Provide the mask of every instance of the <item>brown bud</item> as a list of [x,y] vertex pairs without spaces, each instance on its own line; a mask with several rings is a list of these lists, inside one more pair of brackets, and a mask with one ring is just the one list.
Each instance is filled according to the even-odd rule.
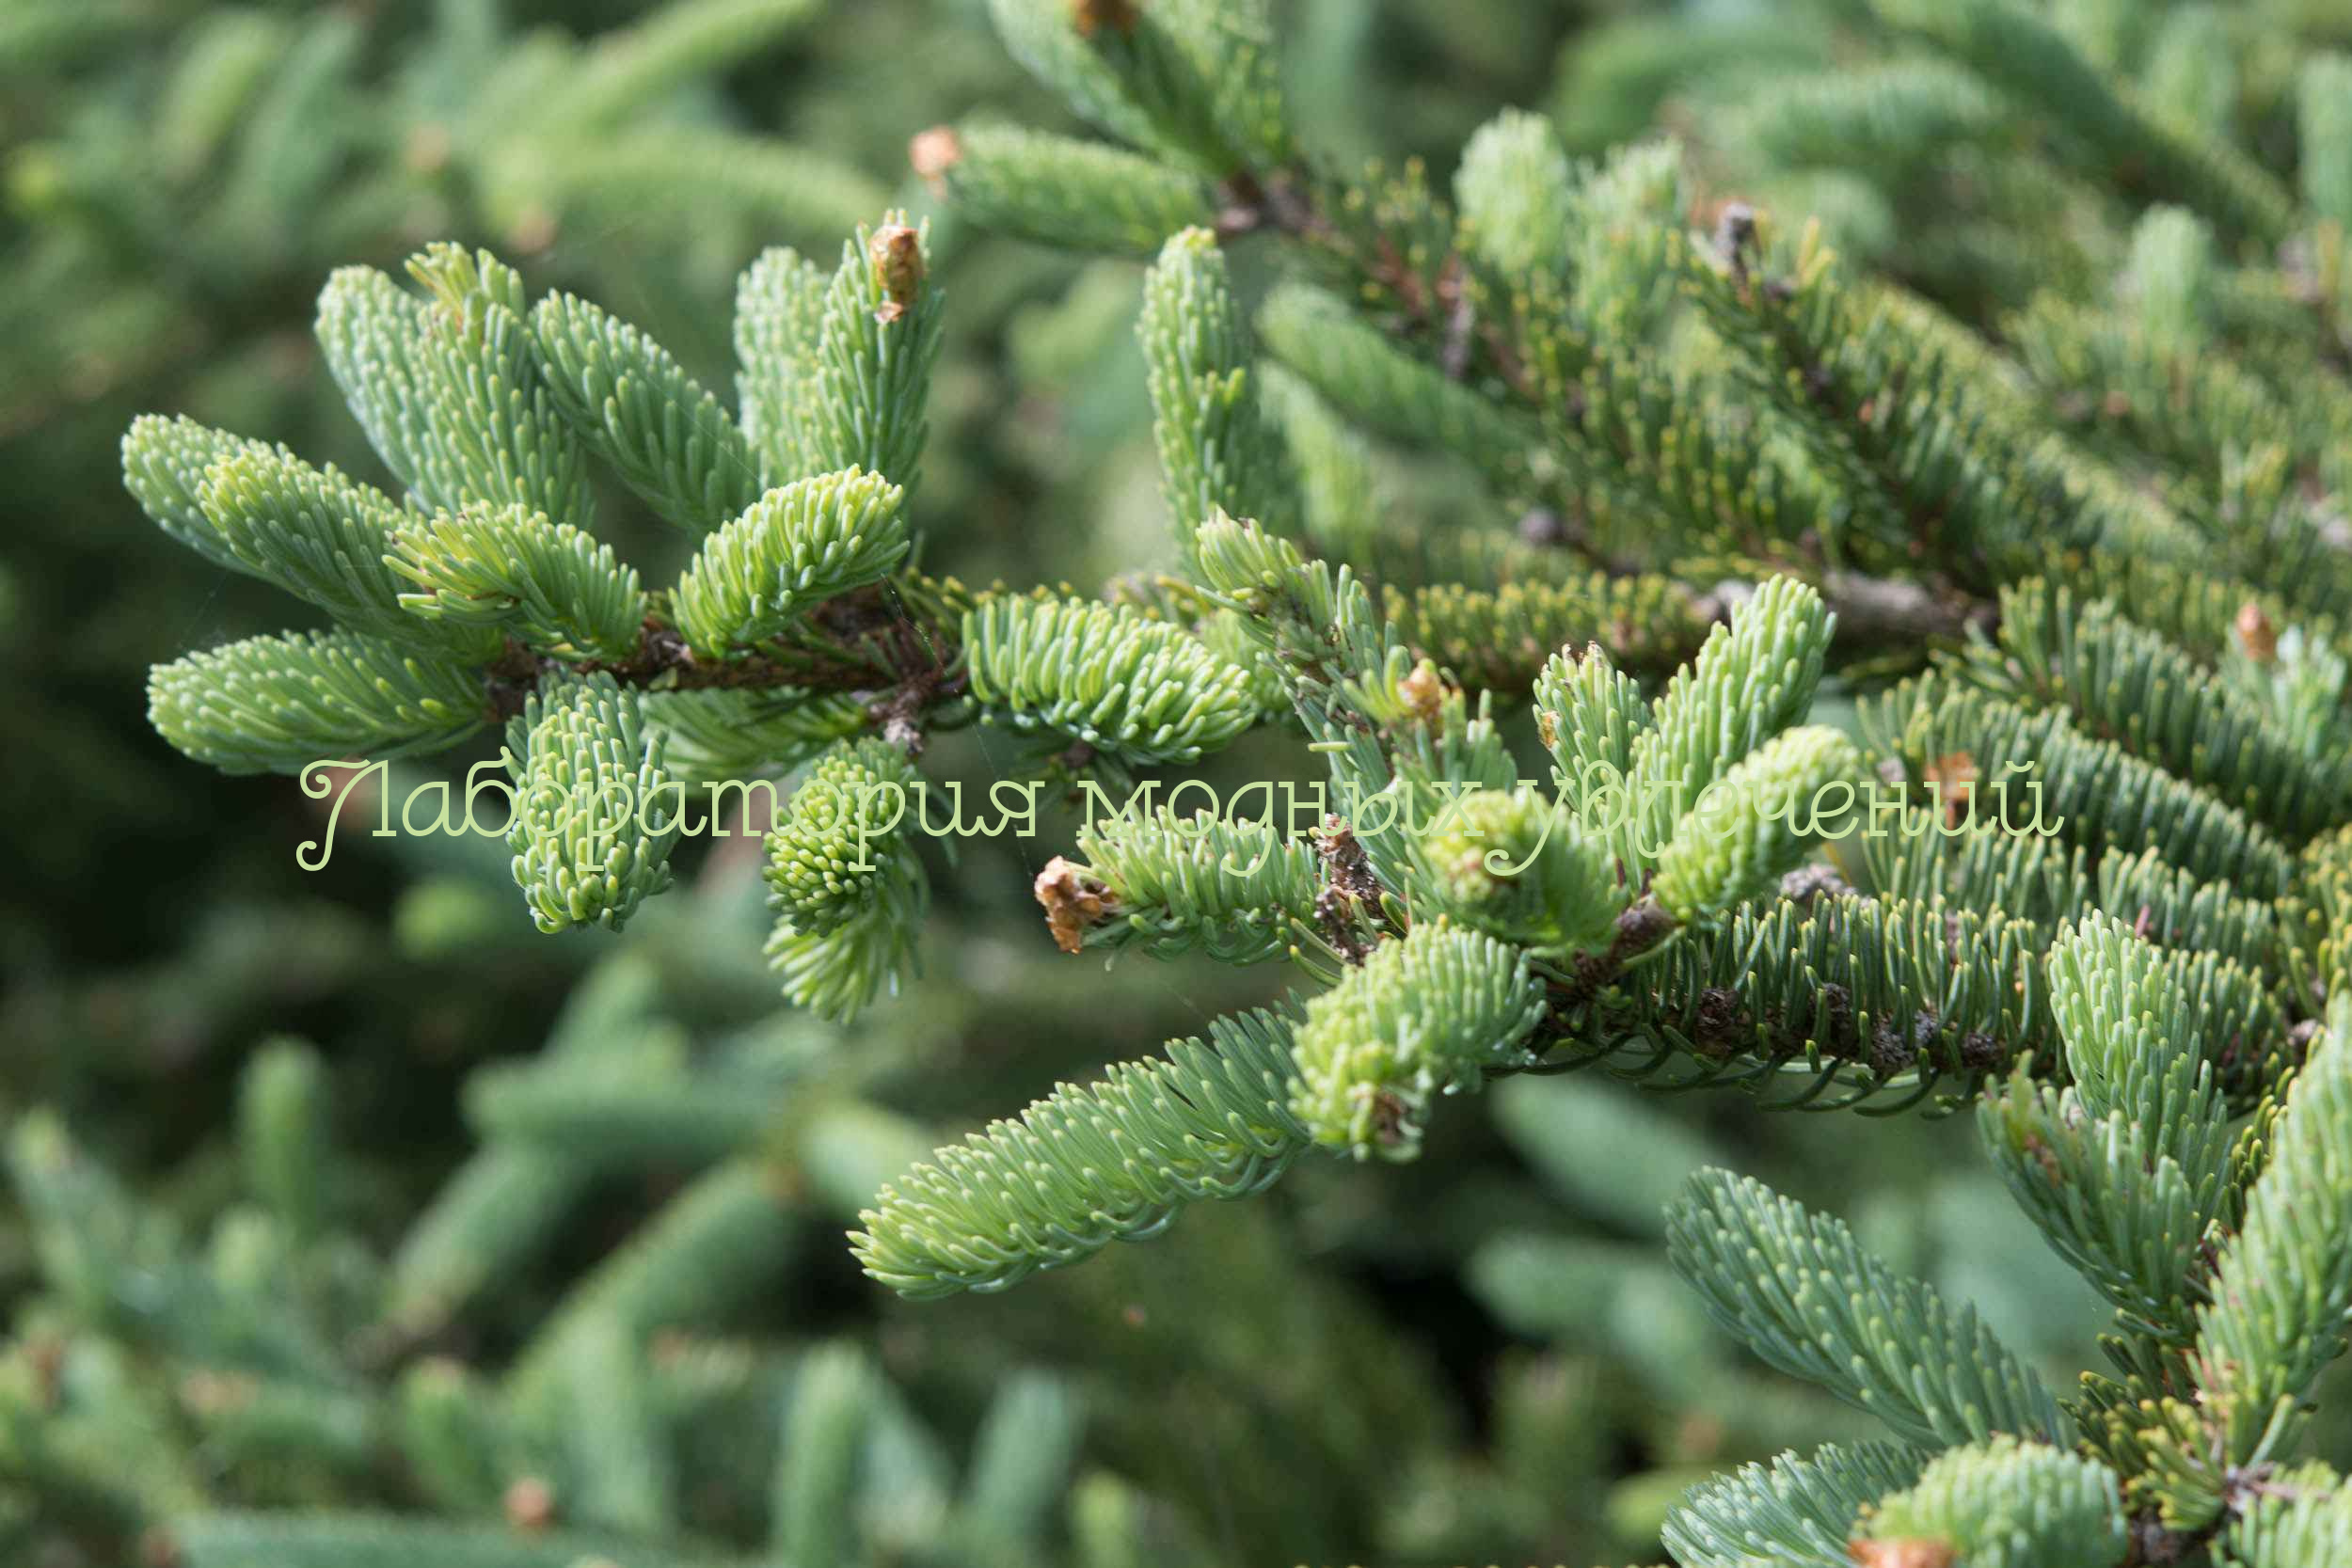
[[941,125],[919,132],[909,142],[909,160],[914,172],[925,181],[934,195],[946,195],[946,173],[961,160],[963,150],[958,135],[951,127]]
[[1434,725],[1438,721],[1446,695],[1446,688],[1433,667],[1425,660],[1397,683],[1397,697],[1425,723]]
[[1134,0],[1072,0],[1072,17],[1074,28],[1082,38],[1092,38],[1101,29],[1106,26],[1122,35],[1132,33],[1139,19]]
[[1351,898],[1368,904],[1379,897],[1379,887],[1367,854],[1348,821],[1335,814],[1328,814],[1316,834],[1316,848],[1325,864],[1328,883]]
[[1965,818],[1973,800],[1973,786],[1980,775],[1975,757],[1967,752],[1954,752],[1934,759],[1927,768],[1924,782],[1935,791],[1944,810],[1947,827],[1957,828]]
[[925,277],[920,239],[916,230],[903,225],[886,225],[874,231],[869,244],[869,254],[877,281],[887,298],[875,313],[877,321],[887,324],[901,318],[914,302]]
[[2267,663],[2275,658],[2277,651],[2277,630],[2258,604],[2249,600],[2242,606],[2235,619],[2235,630],[2240,643],[2248,657],[2259,663]]
[[1059,950],[1073,955],[1083,951],[1085,932],[1116,913],[1118,901],[1107,886],[1080,865],[1056,855],[1039,874],[1032,886],[1036,898],[1046,911],[1048,927]]
[[1916,1538],[1879,1541],[1854,1541],[1849,1543],[1848,1551],[1858,1568],[1952,1568],[1958,1560],[1954,1548],[1944,1542]]
[[532,1531],[544,1529],[553,1521],[555,1514],[555,1499],[553,1490],[548,1481],[538,1477],[525,1476],[516,1479],[508,1485],[502,1498],[503,1512],[510,1525],[518,1529]]

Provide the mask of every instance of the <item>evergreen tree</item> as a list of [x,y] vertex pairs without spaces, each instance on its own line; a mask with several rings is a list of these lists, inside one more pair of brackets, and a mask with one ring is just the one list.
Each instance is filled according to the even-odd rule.
[[[888,213],[823,264],[778,250],[744,277],[733,407],[637,327],[480,255],[433,248],[411,264],[422,291],[355,272],[328,283],[321,339],[398,495],[248,436],[145,419],[123,446],[130,487],[167,534],[326,612],[336,631],[254,639],[157,669],[154,723],[192,758],[245,772],[434,752],[504,722],[515,877],[542,929],[630,921],[667,887],[678,778],[811,766],[766,839],[774,966],[794,1003],[840,1020],[915,977],[928,874],[906,813],[927,739],[975,723],[1014,732],[1033,776],[1121,792],[1264,728],[1305,737],[1332,810],[1309,832],[1138,807],[1090,832],[1036,882],[1057,942],[1292,963],[1298,991],[1049,1096],[882,1182],[850,1241],[866,1273],[910,1297],[992,1291],[1167,1228],[1186,1203],[1248,1196],[1324,1154],[1411,1162],[1455,1096],[1519,1076],[1591,1069],[1655,1087],[1741,1089],[1768,1110],[1974,1115],[1982,1144],[2021,1209],[2114,1311],[2105,1367],[2058,1394],[1969,1310],[1873,1255],[1846,1223],[1722,1170],[1693,1180],[1665,1218],[1668,1255],[1722,1331],[1882,1422],[1882,1434],[1712,1480],[1667,1516],[1663,1541],[1684,1564],[2325,1563],[2343,1535],[2340,1479],[2296,1449],[2352,1310],[2352,847],[2347,331],[2345,59],[2320,54],[2268,91],[2296,155],[2292,182],[2240,145],[2226,19],[2182,7],[2149,39],[2089,5],[2049,18],[2007,0],[1832,7],[1838,69],[1796,90],[1725,72],[1710,135],[1576,161],[1543,119],[1506,112],[1470,139],[1448,201],[1419,168],[1350,174],[1297,138],[1263,6],[991,0],[1007,49],[1110,141],[975,126],[926,134],[917,153],[964,219],[1079,248],[1152,256],[1139,324],[1176,566],[1103,598],[964,584],[918,568],[927,390],[947,317],[922,229]],[[759,1165],[736,1153],[587,1284],[516,1363],[494,1415],[437,1382],[405,1404],[476,1453],[501,1423],[562,1446],[601,1527],[642,1539],[672,1528],[640,1347],[790,1244]],[[102,1215],[104,1191],[36,1125],[18,1160],[43,1197],[52,1285],[93,1314],[141,1312],[111,1247],[169,1275],[168,1249]],[[369,1549],[520,1563],[577,1552],[357,1522],[199,1517],[176,1532],[194,1562],[365,1560]],[[1477,478],[1486,527],[1402,538],[1377,501],[1391,445],[1433,446]],[[843,1445],[787,1442],[772,1539],[792,1561],[837,1555]],[[594,540],[593,469],[696,544],[685,575],[655,591]],[[260,1331],[242,1320],[226,1363],[315,1396],[336,1378],[299,1322]],[[854,1355],[816,1354],[795,1379],[793,1430],[848,1431],[867,1401]],[[299,1233],[298,1128],[257,1128],[247,1158]],[[734,1149],[720,1105],[625,1122],[709,1160]],[[148,1332],[187,1345],[229,1320],[191,1283]],[[256,1118],[304,1100],[297,1054],[256,1067]],[[1226,256],[1263,247],[1284,274],[1250,311]],[[1015,1386],[1001,1430],[1069,1419],[1053,1389]],[[555,1163],[480,1201],[485,1225],[564,1181]],[[428,1472],[478,1499],[495,1470],[435,1448]],[[499,1256],[450,1222],[435,1235],[479,1275]],[[1545,757],[1533,780],[1513,741],[1524,707]],[[1908,218],[1936,190],[1973,205]]]

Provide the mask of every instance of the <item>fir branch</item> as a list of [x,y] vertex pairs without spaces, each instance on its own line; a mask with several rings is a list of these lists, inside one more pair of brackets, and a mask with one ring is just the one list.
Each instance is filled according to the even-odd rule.
[[2247,1201],[2245,1219],[2216,1267],[2212,1303],[2200,1313],[2196,1354],[2200,1384],[2224,1477],[2286,1454],[2300,1421],[2304,1396],[2320,1369],[2344,1351],[2346,1313],[2352,1313],[2352,1249],[2340,1235],[2342,1207],[2316,1198],[2352,1156],[2352,1054],[2342,1048],[2352,1036],[2352,1005],[2339,999],[2332,1005],[2328,1032],[2284,1097],[2286,1111],[2276,1131],[2269,1159]]
[[1914,1449],[1886,1442],[1846,1447],[1824,1447],[1806,1458],[1787,1452],[1766,1465],[1753,1465],[1692,1488],[1668,1517],[1662,1534],[1665,1545],[1680,1560],[1720,1568],[1764,1568],[1765,1564],[1824,1568],[1852,1568],[1847,1545],[1863,1507],[1916,1481],[1925,1461]]
[[697,653],[713,659],[778,636],[816,605],[882,579],[904,560],[912,544],[900,512],[905,491],[882,477],[854,468],[803,480],[773,489],[708,539],[678,582],[673,597],[679,627]]
[[1186,228],[1211,226],[1217,215],[1209,181],[1163,161],[1116,147],[993,123],[969,123],[925,133],[917,140],[916,172],[935,181],[961,211],[988,229],[1063,248],[1147,258]]
[[689,376],[671,356],[634,326],[573,295],[548,295],[532,309],[530,323],[537,362],[559,409],[587,444],[617,467],[633,491],[670,524],[692,533],[707,532],[745,509],[761,493],[761,470],[730,413]]
[[1260,1011],[1217,1020],[1206,1038],[1170,1042],[1166,1057],[1114,1065],[1101,1084],[1087,1087],[1062,1085],[1014,1121],[998,1121],[887,1184],[850,1242],[867,1273],[904,1294],[917,1298],[1009,1286],[1036,1270],[1075,1262],[1115,1239],[1142,1239],[1162,1230],[1184,1201],[1246,1196],[1272,1183],[1308,1142],[1308,1132],[1287,1107],[1292,1018]]
[[1189,762],[1227,743],[1255,722],[1259,710],[1246,672],[1212,655],[1180,629],[1125,610],[1080,601],[998,595],[966,614],[962,629],[973,694],[995,716],[1024,729],[1043,727],[1129,762]]
[[1051,862],[1037,882],[1058,945],[1073,954],[1089,946],[1140,945],[1154,957],[1171,958],[1199,946],[1224,963],[1249,963],[1283,954],[1292,942],[1292,923],[1312,921],[1318,883],[1314,849],[1299,839],[1279,837],[1266,823],[1203,813],[1184,819],[1163,806],[1147,816],[1122,813],[1082,826],[1075,844],[1084,866]]
[[1353,1154],[1405,1161],[1417,1155],[1433,1095],[1478,1088],[1486,1072],[1527,1059],[1520,1044],[1540,1019],[1543,1004],[1523,958],[1493,940],[1439,925],[1419,927],[1403,941],[1384,944],[1329,990],[1308,1004],[1292,1046],[1298,1069],[1290,1091],[1291,1112],[1314,1141]]
[[154,667],[149,678],[149,720],[171,745],[191,757],[230,773],[298,773],[316,761],[349,757],[380,760],[449,749],[482,727],[487,716],[479,679],[462,666],[366,636],[314,632],[249,639]]
[[345,629],[438,650],[458,657],[480,659],[497,645],[496,635],[485,628],[412,617],[400,606],[402,578],[385,563],[408,515],[389,498],[332,468],[317,469],[284,452],[269,452],[256,445],[213,463],[198,488],[198,502],[215,533],[250,572],[329,612]]
[[660,738],[644,735],[633,692],[625,692],[605,673],[580,680],[554,678],[533,692],[508,729],[505,753],[517,794],[507,841],[514,851],[514,875],[542,932],[557,932],[591,923],[618,930],[644,899],[666,890],[672,881],[667,861],[679,831],[681,809],[663,803],[673,786],[662,766]]
[[387,564],[423,591],[400,595],[403,608],[426,620],[509,629],[538,652],[574,660],[623,661],[637,650],[650,606],[634,568],[623,568],[610,546],[598,545],[569,523],[550,523],[546,515],[516,504],[405,526],[392,532]]
[[[1878,1544],[1875,1559],[1887,1561],[1897,1543],[1942,1545],[1948,1559],[1993,1568],[2027,1568],[2058,1560],[2095,1568],[2121,1568],[2129,1544],[2116,1477],[2103,1466],[2040,1443],[2005,1436],[1945,1453],[1931,1462],[1911,1487],[1879,1501],[1867,1513],[1866,1541]],[[1857,1544],[1857,1560],[1869,1561],[1868,1546]]]
[[2036,1376],[1979,1324],[1971,1308],[1950,1308],[1924,1284],[1898,1276],[1859,1246],[1841,1221],[1814,1214],[1754,1181],[1709,1170],[1693,1178],[1690,1191],[1669,1214],[1669,1246],[1676,1268],[1700,1291],[1713,1319],[1769,1362],[1883,1418],[1907,1441],[1932,1448],[1980,1441],[1997,1433],[2046,1442],[2065,1441],[2070,1426]]
[[815,356],[820,342],[828,278],[819,265],[788,247],[772,247],[763,252],[739,277],[733,332],[738,359],[737,382],[740,426],[761,460],[763,477],[774,484],[810,476],[815,471],[803,445],[798,405],[803,383],[815,374]]
[[810,394],[800,402],[799,453],[812,474],[857,468],[884,477],[910,495],[917,488],[921,451],[928,435],[927,389],[941,341],[944,294],[929,278],[927,230],[907,227],[904,214],[893,212],[872,230],[862,225],[844,249],[820,309]]
[[1143,311],[1139,323],[1154,411],[1153,430],[1180,547],[1189,556],[1194,531],[1218,514],[1254,520],[1274,533],[1295,532],[1293,483],[1285,455],[1263,418],[1239,310],[1213,235],[1196,227],[1171,237],[1146,278]]
[[2293,202],[2270,175],[2224,144],[2185,138],[2133,102],[2127,91],[2103,75],[2046,20],[2010,0],[1966,0],[1951,6],[1929,6],[1915,0],[1874,0],[1875,7],[1889,22],[1916,30],[2058,122],[2087,145],[2129,190],[2188,202],[2249,241],[2276,244],[2293,224]]

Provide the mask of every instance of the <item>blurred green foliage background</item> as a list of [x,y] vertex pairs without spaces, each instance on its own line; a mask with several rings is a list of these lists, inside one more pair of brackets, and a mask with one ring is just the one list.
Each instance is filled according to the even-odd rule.
[[[121,491],[116,444],[135,413],[173,411],[373,473],[309,337],[313,297],[333,265],[398,262],[429,238],[493,245],[541,289],[578,289],[651,329],[708,385],[725,385],[733,277],[765,244],[826,254],[888,202],[933,207],[906,164],[911,135],[977,110],[1057,124],[994,40],[979,0],[203,5],[164,0],[17,0],[0,8],[0,505],[1,751],[0,1094],[18,1199],[0,1215],[0,1559],[66,1568],[162,1551],[161,1522],[191,1509],[346,1506],[631,1531],[655,1520],[716,1552],[787,1537],[850,1561],[1594,1561],[1654,1558],[1662,1509],[1699,1474],[1867,1424],[1738,1353],[1662,1265],[1659,1211],[1691,1167],[1722,1162],[1855,1221],[1868,1243],[1979,1308],[2008,1340],[2062,1370],[2091,1360],[2092,1299],[2030,1235],[1959,1125],[1773,1117],[1574,1078],[1505,1084],[1484,1115],[1445,1118],[1420,1164],[1377,1170],[1303,1165],[1268,1201],[1190,1213],[1168,1238],[996,1298],[910,1307],[860,1277],[838,1237],[878,1183],[933,1140],[1272,990],[1272,974],[1064,958],[1049,942],[1028,882],[1070,832],[968,843],[941,888],[927,985],[843,1032],[777,1014],[748,847],[703,848],[692,884],[621,938],[538,939],[523,918],[500,844],[341,836],[325,870],[296,867],[324,811],[290,780],[224,779],[174,756],[143,720],[147,664],[283,623],[285,603],[172,546]],[[1076,260],[936,217],[933,241],[949,312],[922,505],[934,571],[1093,588],[1167,557],[1135,320],[1141,266]],[[1423,157],[1442,179],[1468,133],[1504,103],[1552,108],[1571,147],[1587,152],[1692,112],[1682,89],[1811,54],[1760,5],[1688,49],[1659,8],[1585,0],[1293,0],[1282,8],[1300,123],[1340,156]],[[437,1378],[490,1380],[550,1344],[548,1323],[718,1171],[755,1156],[782,1185],[757,1257],[676,1254],[713,1276],[633,1321],[666,1447],[654,1514],[629,1513],[578,1455],[485,1498],[437,1486],[411,1422]],[[209,1347],[288,1277],[314,1307],[349,1406],[265,1417],[271,1382],[223,1380]],[[435,1261],[416,1227],[459,1171],[538,1159],[544,1204],[498,1256]],[[785,1523],[798,1441],[818,1452],[826,1390],[862,1414],[845,1535]],[[273,1073],[322,1063],[323,1186],[298,1198],[267,1183]],[[597,1132],[598,1100],[546,1064],[584,1051],[612,1063],[612,1094],[675,1100],[683,1132],[641,1147]],[[1488,504],[1442,467],[1400,474],[1404,504],[1432,517]],[[943,739],[933,773],[984,791],[1000,761],[985,731]],[[613,543],[660,580],[680,546],[649,529]],[[1215,776],[1239,781],[1291,763],[1245,746]]]

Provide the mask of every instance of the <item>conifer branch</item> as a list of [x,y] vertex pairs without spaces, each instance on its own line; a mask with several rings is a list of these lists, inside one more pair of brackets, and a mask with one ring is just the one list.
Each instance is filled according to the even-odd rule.
[[[1256,730],[1303,734],[1335,800],[1316,829],[1145,807],[1089,826],[1031,884],[1059,948],[1296,962],[1300,994],[1054,1093],[923,1160],[921,1129],[782,1072],[694,1067],[623,988],[542,1066],[485,1069],[466,1108],[485,1141],[390,1261],[374,1338],[406,1351],[520,1275],[600,1178],[656,1161],[699,1172],[636,1239],[575,1288],[498,1382],[426,1364],[383,1400],[289,1292],[251,1317],[39,1119],[12,1146],[36,1255],[62,1308],[148,1355],[216,1367],[187,1423],[229,1453],[300,1444],[330,1466],[396,1465],[450,1506],[648,1539],[682,1533],[680,1409],[746,1405],[747,1372],[687,1388],[649,1337],[713,1323],[774,1280],[818,1212],[878,1192],[850,1246],[871,1279],[917,1299],[997,1290],[1167,1228],[1185,1203],[1261,1193],[1310,1149],[1404,1162],[1488,1079],[1596,1068],[1648,1087],[1740,1089],[1767,1109],[1965,1110],[2025,1214],[2114,1309],[2101,1370],[2062,1403],[1973,1314],[1864,1252],[1847,1226],[1718,1170],[1699,1176],[1665,1223],[1670,1255],[1720,1330],[1886,1423],[1902,1444],[1829,1448],[1709,1482],[1668,1516],[1663,1543],[1691,1563],[1919,1566],[2316,1561],[2344,1534],[2337,1477],[2293,1462],[2316,1375],[2344,1346],[2352,921],[2345,346],[2352,209],[2338,58],[2264,87],[2268,137],[2296,136],[2295,188],[2232,138],[2238,32],[2194,7],[2112,48],[2006,0],[1873,0],[1837,46],[1676,18],[1603,33],[1639,122],[1687,61],[1686,135],[1577,161],[1557,121],[1510,111],[1470,137],[1449,194],[1418,166],[1340,171],[1294,127],[1267,8],[1197,0],[991,0],[1009,52],[1112,142],[973,122],[919,135],[909,157],[961,222],[1073,251],[1150,260],[1136,329],[1180,576],[1136,575],[1098,598],[923,576],[919,485],[947,306],[926,230],[885,212],[827,267],[774,248],[739,282],[732,404],[635,327],[469,248],[429,246],[409,273],[337,272],[318,308],[327,366],[390,477],[383,490],[256,439],[151,417],[124,438],[124,483],[170,538],[323,610],[335,626],[195,653],[151,674],[153,723],[183,752],[234,772],[438,751],[504,720],[515,876],[541,929],[623,925],[670,884],[686,784],[786,784],[763,851],[773,981],[791,1004],[842,1023],[917,979],[931,894],[917,764],[930,732],[980,722],[1019,732],[1018,774],[1091,783],[1200,763]],[[928,1477],[881,1362],[844,1343],[803,1355],[758,1410],[759,1536],[795,1561],[848,1560],[873,1543],[849,1495],[877,1453]],[[562,1537],[215,1513],[202,1468],[163,1460],[110,1482],[63,1420],[8,1450],[133,1518],[180,1517],[189,1558],[419,1551],[508,1567]],[[931,1479],[932,1536],[988,1561],[1023,1557],[1080,1440],[1078,1402],[1050,1378],[1007,1389],[959,1501]],[[246,1085],[239,1152],[263,1226],[308,1247],[331,1236],[320,1059],[274,1047]],[[610,127],[742,30],[766,38],[799,8],[709,0],[578,61],[531,135]],[[649,587],[595,531],[598,469],[697,548],[677,580]],[[873,206],[856,181],[782,156],[716,183],[798,211]],[[724,135],[657,126],[618,139],[614,191]],[[1279,274],[1248,323],[1236,289],[1262,245]],[[1528,718],[1554,788],[1521,778]],[[1760,88],[1725,54],[1792,65]]]

